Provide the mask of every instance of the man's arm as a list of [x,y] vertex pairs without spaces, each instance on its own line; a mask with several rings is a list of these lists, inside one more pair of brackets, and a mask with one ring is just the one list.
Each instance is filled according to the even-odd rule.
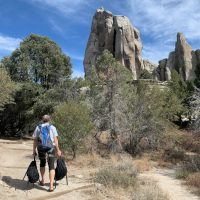
[[33,155],[37,154],[36,153],[37,141],[37,140],[38,139],[34,138],[33,143]]
[[34,131],[32,136],[33,138],[33,155],[36,155],[37,139],[37,135],[38,127],[36,127]]
[[56,153],[58,156],[59,157],[60,157],[62,152],[60,151],[58,141],[58,137],[56,136],[55,135],[54,140],[56,149]]

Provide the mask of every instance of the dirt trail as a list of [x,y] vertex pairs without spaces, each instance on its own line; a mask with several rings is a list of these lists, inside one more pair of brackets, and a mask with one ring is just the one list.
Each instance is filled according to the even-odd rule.
[[175,173],[176,173],[175,169],[169,169],[153,168],[153,169],[140,175],[141,178],[150,178],[156,181],[159,187],[169,196],[170,200],[200,200],[200,198],[189,191],[187,187],[182,184],[182,181],[175,178]]
[[[73,168],[68,167],[69,172],[68,176],[69,184],[67,187],[65,179],[59,181],[56,190],[52,193],[47,193],[48,185],[47,183],[43,188],[36,183],[33,189],[32,185],[27,185],[27,180],[23,181],[23,177],[26,171],[27,167],[32,160],[32,141],[18,141],[0,140],[0,199],[7,200],[20,200],[29,199],[33,200],[42,199],[51,199],[58,200],[63,199],[78,200],[85,200],[90,198],[84,193],[84,190],[94,189],[94,184],[88,181],[89,177],[89,169],[83,169],[73,166]],[[48,183],[48,173],[46,173],[46,179]],[[37,160],[37,165],[39,169],[39,160]],[[48,172],[48,167],[45,171]]]
[[[65,180],[59,181],[58,185],[56,189],[53,193],[47,193],[48,185],[47,183],[43,188],[36,183],[33,189],[31,185],[27,186],[27,181],[23,181],[22,179],[26,171],[27,167],[32,160],[32,141],[18,141],[0,140],[0,199],[5,200],[37,200],[41,199],[45,200],[49,199],[58,200],[68,199],[73,200],[95,200],[93,193],[96,189],[95,185],[91,182],[90,178],[90,173],[93,173],[95,169],[90,169],[86,166],[84,167],[81,165],[74,165],[70,164],[68,167],[69,172],[68,176],[69,184],[67,187]],[[161,169],[153,168],[153,169],[140,175],[141,178],[151,178],[156,180],[160,188],[166,193],[170,196],[171,200],[199,200],[200,198],[190,193],[187,188],[182,185],[180,180],[175,180],[175,170],[165,169]],[[116,198],[112,197],[113,198],[106,197],[105,199],[122,199],[116,196]],[[46,179],[48,183],[48,173],[46,173]],[[37,160],[38,169],[39,167],[39,161]],[[48,168],[46,171],[48,172]]]

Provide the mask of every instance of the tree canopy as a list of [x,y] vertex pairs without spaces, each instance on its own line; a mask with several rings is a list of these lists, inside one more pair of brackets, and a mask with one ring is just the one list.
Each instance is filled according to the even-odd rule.
[[71,65],[70,58],[64,54],[58,45],[47,37],[40,36],[35,34],[32,34],[26,38],[21,42],[20,47],[15,50],[10,57],[7,57],[2,60],[2,63],[7,69],[10,74],[11,78],[15,81],[21,82],[30,81],[41,85],[45,88],[48,89],[53,86],[57,85],[67,79],[71,74]]
[[[18,135],[31,132],[43,114],[50,114],[54,111],[54,107],[72,96],[70,91],[71,79],[70,77],[71,73],[71,65],[70,58],[64,54],[58,45],[47,37],[32,34],[21,42],[20,47],[13,51],[9,57],[5,57],[1,62],[4,69],[1,80],[6,80],[7,84],[3,83],[6,81],[0,82],[3,84],[2,91],[7,90],[9,92],[3,92],[2,98],[2,106],[4,101],[10,103],[10,98],[9,94],[12,93],[13,99],[13,104],[6,105],[4,110],[0,112],[0,134],[7,134]],[[13,87],[13,82],[17,83],[20,86],[16,93],[12,92]],[[7,76],[5,71],[9,72]]]
[[0,69],[0,92],[1,96],[0,97],[0,110],[2,110],[6,104],[11,103],[13,102],[13,98],[12,95],[16,88],[15,84],[10,78],[5,69],[1,68]]

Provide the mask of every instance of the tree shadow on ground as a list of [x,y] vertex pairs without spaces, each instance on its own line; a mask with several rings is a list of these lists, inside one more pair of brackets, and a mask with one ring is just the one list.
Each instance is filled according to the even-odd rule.
[[15,188],[15,190],[24,190],[22,191],[30,190],[34,188],[45,191],[47,191],[46,189],[36,184],[28,183],[29,182],[24,180],[18,179],[13,179],[12,177],[8,176],[3,176],[2,179],[2,181],[6,183],[9,186]]

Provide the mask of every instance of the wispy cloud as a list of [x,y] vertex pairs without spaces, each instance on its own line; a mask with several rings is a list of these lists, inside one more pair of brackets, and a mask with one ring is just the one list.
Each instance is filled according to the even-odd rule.
[[51,26],[51,30],[52,29],[57,32],[58,32],[63,35],[64,33],[64,29],[60,26],[58,24],[54,19],[49,19],[49,22]]
[[84,57],[84,56],[74,53],[70,52],[65,52],[66,55],[71,56],[69,57],[73,59],[71,60],[82,61],[83,61]]
[[40,3],[45,5],[53,7],[57,9],[66,14],[68,14],[73,13],[77,11],[77,8],[79,8],[88,3],[86,2],[88,1],[78,0],[72,0],[74,1],[68,0],[31,0],[36,3]]
[[88,0],[32,0],[30,1],[36,5],[42,6],[47,9],[51,8],[51,11],[55,11],[58,13],[67,17],[71,17],[71,20],[79,18],[83,20],[80,21],[84,22],[85,19],[81,16],[86,15],[87,15],[87,12],[84,12],[84,11],[86,7],[90,7],[90,4]]
[[[171,45],[175,41],[177,32],[183,32],[191,44],[198,42],[200,48],[200,40],[199,42],[200,34],[200,15],[199,11],[200,7],[200,0],[162,0],[158,1],[152,0],[125,0],[128,4],[129,10],[128,15],[131,19],[135,26],[139,29],[142,34],[143,38],[149,38],[148,42],[152,42],[150,46],[148,44],[143,43],[144,49],[144,53],[147,54],[147,51],[151,51],[152,56],[158,55],[157,60],[161,59],[162,53],[165,54],[166,49],[165,45]],[[172,50],[174,49],[174,44]],[[151,49],[148,48],[151,46]]]
[[6,50],[4,51],[8,51],[10,52],[16,49],[19,45],[21,41],[21,39],[19,38],[15,38],[7,36],[0,34],[0,50],[2,51]]

